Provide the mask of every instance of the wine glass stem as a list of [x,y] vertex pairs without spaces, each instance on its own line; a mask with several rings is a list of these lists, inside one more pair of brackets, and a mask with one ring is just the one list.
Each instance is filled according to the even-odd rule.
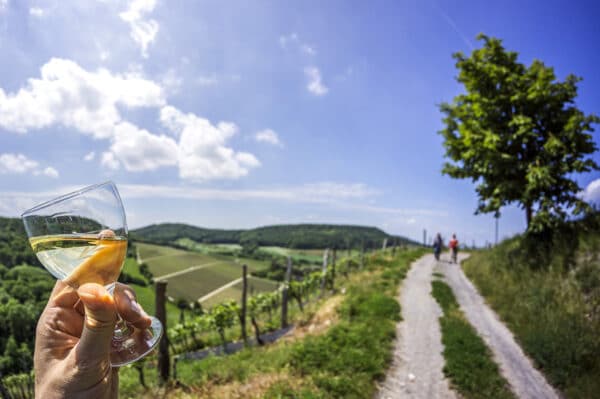
[[127,323],[123,320],[119,314],[117,312],[117,322],[115,326],[114,334],[113,335],[113,340],[119,341],[124,339],[128,337],[133,333],[133,329],[129,327]]

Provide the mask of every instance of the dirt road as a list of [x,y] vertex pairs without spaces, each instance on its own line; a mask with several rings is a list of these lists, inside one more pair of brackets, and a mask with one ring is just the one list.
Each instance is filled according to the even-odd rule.
[[[380,399],[405,398],[456,398],[461,397],[452,390],[442,371],[444,364],[442,352],[441,336],[438,319],[441,315],[441,309],[431,295],[431,282],[435,272],[443,274],[447,283],[451,286],[460,305],[467,318],[492,351],[495,360],[516,395],[520,398],[535,398],[554,399],[559,397],[540,372],[534,368],[531,362],[524,354],[511,333],[484,301],[458,265],[450,264],[447,256],[437,263],[432,255],[426,255],[415,262],[403,283],[400,296],[403,320],[397,325],[397,338],[392,365],[376,397]],[[465,255],[461,255],[459,260],[465,259]]]

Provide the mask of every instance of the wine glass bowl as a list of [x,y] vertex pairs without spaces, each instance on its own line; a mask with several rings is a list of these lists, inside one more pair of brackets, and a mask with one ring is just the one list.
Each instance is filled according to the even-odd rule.
[[[43,266],[54,276],[75,289],[86,283],[95,283],[103,285],[112,294],[126,256],[128,234],[125,213],[118,191],[114,183],[110,182],[93,185],[57,198],[34,207],[23,213],[22,218],[32,249]],[[156,346],[163,330],[161,323],[153,316],[150,328],[141,330],[129,326],[119,317],[111,347],[111,363],[114,367],[131,363],[145,356]]]

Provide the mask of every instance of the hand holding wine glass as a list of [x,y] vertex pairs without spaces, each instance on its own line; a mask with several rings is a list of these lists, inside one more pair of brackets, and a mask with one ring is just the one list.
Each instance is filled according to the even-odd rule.
[[38,323],[36,339],[34,362],[36,381],[36,397],[43,398],[116,398],[118,387],[118,368],[112,368],[110,361],[111,342],[116,321],[115,305],[122,318],[134,327],[141,330],[148,328],[152,321],[137,302],[134,292],[128,286],[117,283],[112,297],[103,285],[92,283],[83,284],[76,290],[59,280],[55,286],[50,299]]
[[[133,292],[116,283],[125,259],[127,248],[127,226],[123,206],[116,186],[111,181],[79,190],[39,205],[25,212],[22,217],[33,251],[47,270],[60,280],[56,285],[49,302],[38,324],[34,364],[36,371],[36,388],[59,380],[61,383],[46,389],[49,395],[55,395],[63,384],[76,392],[99,388],[103,394],[116,388],[116,373],[110,369],[134,362],[150,353],[157,344],[163,332],[162,324],[155,318],[147,316],[137,303]],[[49,373],[57,378],[41,378]],[[75,397],[74,393],[55,397]],[[89,381],[96,382],[97,386],[88,386]]]

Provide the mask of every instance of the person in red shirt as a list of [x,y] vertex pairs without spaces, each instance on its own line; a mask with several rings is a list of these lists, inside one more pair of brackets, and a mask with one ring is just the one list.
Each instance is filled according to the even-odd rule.
[[452,262],[457,264],[457,256],[458,246],[459,244],[457,239],[456,238],[456,234],[452,234],[452,238],[449,242],[449,247],[451,251]]

